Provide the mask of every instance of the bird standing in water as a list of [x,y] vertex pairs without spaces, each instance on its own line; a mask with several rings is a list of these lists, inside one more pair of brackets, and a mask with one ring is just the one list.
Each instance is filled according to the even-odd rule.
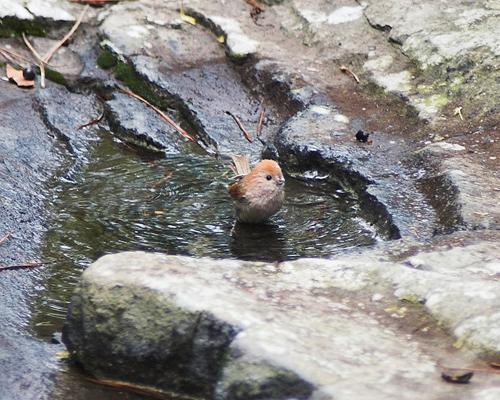
[[245,223],[261,223],[280,210],[282,206],[284,198],[284,186],[285,180],[280,166],[274,160],[264,160],[260,162],[251,171],[250,169],[248,156],[232,156],[233,162],[231,166],[236,176],[239,181],[235,183],[230,187],[229,192],[234,201],[237,221]]

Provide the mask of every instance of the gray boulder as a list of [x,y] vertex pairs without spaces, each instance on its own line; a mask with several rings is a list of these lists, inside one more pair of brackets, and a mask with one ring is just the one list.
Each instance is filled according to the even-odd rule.
[[[461,265],[442,266],[442,260],[448,257],[446,253],[438,252],[408,259],[406,265],[364,256],[335,260],[305,259],[277,264],[204,259],[139,252],[129,252],[103,257],[86,270],[74,293],[63,332],[63,338],[74,360],[97,379],[125,381],[165,393],[186,397],[216,399],[361,399],[368,398],[399,399],[441,399],[452,394],[456,399],[469,398],[470,391],[459,393],[450,385],[439,379],[442,366],[466,365],[480,353],[493,359],[499,355],[499,337],[496,327],[498,304],[498,283],[477,278]],[[493,246],[467,247],[469,265],[488,267]],[[489,391],[494,387],[483,381],[474,390]],[[482,287],[487,295],[469,297]],[[471,324],[479,318],[483,323]],[[466,308],[463,299],[469,299]]]

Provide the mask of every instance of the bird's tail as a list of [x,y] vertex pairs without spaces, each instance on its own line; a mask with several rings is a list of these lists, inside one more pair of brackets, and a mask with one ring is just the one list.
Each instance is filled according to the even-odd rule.
[[240,179],[247,175],[251,172],[248,155],[237,156],[233,155],[232,154],[232,159],[231,168],[235,174],[235,179]]

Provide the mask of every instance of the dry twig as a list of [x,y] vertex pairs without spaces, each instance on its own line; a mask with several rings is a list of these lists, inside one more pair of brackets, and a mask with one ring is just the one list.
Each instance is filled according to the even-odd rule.
[[144,395],[164,400],[183,400],[179,398],[175,399],[167,395],[134,385],[121,382],[107,381],[100,380],[92,378],[87,376],[83,376],[84,379],[88,381],[93,383],[115,388],[124,390],[130,392]]
[[7,60],[21,68],[23,68],[24,67],[20,64],[12,57],[7,53],[3,51],[0,48],[0,54],[2,54]]
[[163,182],[168,179],[172,176],[173,172],[171,172],[165,176],[161,178],[156,182],[152,185],[151,189],[156,189],[154,188]]
[[89,4],[87,4],[76,22],[70,31],[64,37],[61,41],[57,43],[51,51],[47,53],[43,60],[44,63],[48,63],[50,59],[55,53],[71,36],[76,30],[81,23],[89,7]]
[[257,136],[260,136],[262,129],[263,120],[265,112],[265,108],[263,108],[260,115],[259,123],[258,125]]
[[36,58],[38,60],[41,73],[41,87],[45,89],[45,68],[43,59],[40,56],[28,40],[23,31],[22,36],[25,43],[32,52],[33,54]]
[[178,131],[182,134],[187,137],[192,141],[196,140],[186,131],[178,125],[171,119],[159,109],[143,98],[136,94],[126,89],[120,85],[117,85],[119,89],[132,96],[143,102],[152,108],[163,118],[170,124]]
[[252,142],[252,139],[248,133],[239,119],[239,118],[232,114],[231,112],[227,111],[225,112],[232,117],[238,125],[241,130],[242,131],[249,142]]
[[96,123],[100,121],[104,115],[104,110],[98,117],[88,122],[77,127],[75,128],[78,130],[79,130],[87,126],[89,126]]
[[0,244],[4,242],[9,236],[11,236],[14,231],[10,231],[12,232],[7,233],[5,236],[0,239]]
[[352,75],[357,83],[358,83],[359,85],[360,81],[356,74],[348,68],[344,66],[341,66],[340,69],[342,72],[346,72]]
[[261,5],[254,0],[245,0],[247,3],[253,6],[258,9],[262,12],[265,11],[262,5]]
[[0,270],[17,269],[20,268],[24,268],[37,267],[49,264],[54,262],[60,259],[62,257],[58,257],[58,258],[48,261],[45,262],[31,263],[16,265],[6,266],[2,266],[1,265]]
[[[33,64],[33,61],[25,57],[20,54],[8,49],[1,46],[0,45],[0,50],[2,53],[5,56],[3,53],[7,53],[17,58],[19,58],[31,64]],[[14,61],[13,62],[20,67],[23,67],[18,62]]]

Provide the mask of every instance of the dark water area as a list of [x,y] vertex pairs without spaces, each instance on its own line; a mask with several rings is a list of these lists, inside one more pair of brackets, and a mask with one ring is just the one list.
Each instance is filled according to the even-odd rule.
[[138,250],[162,252],[173,255],[185,255],[197,257],[230,258],[270,262],[296,259],[300,257],[326,257],[350,248],[373,245],[377,235],[357,215],[359,210],[355,197],[338,187],[323,183],[309,183],[288,177],[286,183],[286,199],[283,209],[264,225],[234,225],[234,211],[228,188],[233,181],[228,159],[217,160],[204,154],[164,155],[153,157],[123,146],[106,135],[94,147],[86,163],[75,171],[54,179],[49,190],[49,205],[52,210],[42,252],[46,259],[59,259],[45,267],[47,271],[46,290],[40,293],[35,307],[34,330],[41,337],[49,337],[63,322],[71,293],[81,274],[91,263],[104,254],[129,250]]

